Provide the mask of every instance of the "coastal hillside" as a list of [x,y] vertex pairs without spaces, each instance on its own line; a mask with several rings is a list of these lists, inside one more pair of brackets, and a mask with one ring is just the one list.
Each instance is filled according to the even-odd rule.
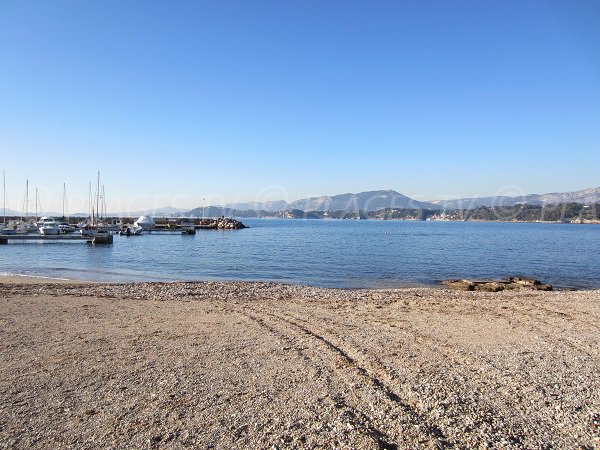
[[314,197],[295,201],[290,205],[292,209],[297,209],[305,211],[336,211],[340,210],[351,211],[359,210],[364,211],[373,211],[388,208],[411,208],[422,209],[426,208],[439,209],[437,206],[427,202],[421,202],[408,197],[392,190],[378,190],[358,193],[354,194],[350,193],[332,196]]
[[519,204],[538,205],[550,205],[574,203],[583,204],[589,204],[600,203],[600,187],[561,193],[533,194],[512,197],[508,196],[481,197],[479,198],[467,198],[452,200],[436,200],[431,202],[439,208],[446,210],[465,209],[470,209],[482,207],[511,207]]
[[[259,211],[265,211],[269,212],[289,210],[316,211],[375,211],[380,209],[391,208],[441,209],[440,207],[431,203],[418,201],[392,190],[377,190],[357,193],[349,193],[331,196],[311,197],[297,200],[290,203],[283,200],[264,202],[253,202],[228,204],[223,207],[219,206],[211,206],[220,210]],[[203,208],[195,208],[192,212]]]
[[512,197],[508,196],[483,197],[427,201],[419,201],[392,190],[379,190],[356,193],[349,193],[331,196],[310,197],[290,202],[283,200],[263,202],[252,202],[228,204],[224,206],[216,206],[198,207],[189,212],[193,215],[199,215],[204,208],[204,214],[208,216],[214,213],[218,215],[241,211],[252,211],[269,212],[298,210],[303,212],[310,211],[336,212],[343,211],[360,211],[369,212],[387,209],[409,209],[452,210],[467,210],[485,207],[489,208],[504,207],[511,207],[521,204],[542,206],[574,203],[586,205],[600,203],[600,187],[572,192],[539,194],[533,194]]

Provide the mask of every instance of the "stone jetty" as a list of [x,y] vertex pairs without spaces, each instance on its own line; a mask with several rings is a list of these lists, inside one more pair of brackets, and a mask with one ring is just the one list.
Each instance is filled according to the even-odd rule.
[[235,219],[231,218],[223,217],[213,219],[202,219],[198,228],[205,229],[226,229],[235,230],[249,228],[241,222]]

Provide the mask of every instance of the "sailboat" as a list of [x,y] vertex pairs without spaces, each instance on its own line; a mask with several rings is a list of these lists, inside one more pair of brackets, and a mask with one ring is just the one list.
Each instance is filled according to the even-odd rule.
[[89,224],[80,230],[80,233],[91,237],[92,239],[87,242],[95,244],[113,244],[113,237],[110,231],[102,226],[99,222],[100,212],[100,198],[101,194],[100,187],[100,172],[98,172],[95,205],[95,211],[92,203],[91,194],[91,183],[90,186],[90,195],[91,217],[91,224]]
[[66,187],[66,183],[63,183],[63,196],[62,217],[61,222],[59,226],[61,233],[63,234],[75,232],[78,228],[71,226],[68,222],[68,205]]
[[26,233],[35,233],[40,232],[36,223],[37,218],[34,220],[29,217],[29,186],[27,178],[26,183],[25,199],[24,222],[25,222],[23,228]]
[[3,169],[3,219],[2,224],[0,227],[0,234],[14,234],[14,230],[9,229],[9,227],[6,221],[6,181],[5,172]]

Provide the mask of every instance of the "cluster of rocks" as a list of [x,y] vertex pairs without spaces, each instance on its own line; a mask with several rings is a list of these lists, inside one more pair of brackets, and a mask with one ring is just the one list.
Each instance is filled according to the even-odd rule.
[[497,292],[507,290],[523,290],[521,289],[531,290],[552,291],[553,289],[552,285],[542,283],[538,280],[530,278],[517,276],[515,277],[510,277],[500,280],[475,280],[459,279],[445,280],[441,283],[453,289],[468,291],[476,291]]
[[199,228],[208,229],[234,229],[234,230],[247,228],[248,227],[236,219],[224,217],[213,219],[204,219],[200,221]]
[[221,218],[217,218],[215,222],[216,224],[216,228],[219,229],[240,229],[247,228],[243,223],[239,221],[232,218],[227,218],[223,217]]

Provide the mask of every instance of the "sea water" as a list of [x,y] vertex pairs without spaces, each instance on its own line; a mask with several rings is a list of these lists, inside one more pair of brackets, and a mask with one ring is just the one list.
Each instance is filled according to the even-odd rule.
[[498,278],[511,275],[530,276],[559,287],[586,288],[600,288],[600,225],[582,225],[530,223],[489,223],[420,221],[288,220],[242,219],[251,228],[240,230],[199,230],[196,235],[145,234],[141,236],[115,236],[113,245],[91,245],[84,242],[13,242],[0,246],[0,273],[112,282],[192,280],[262,280],[330,287],[353,288],[375,288],[438,284],[441,280],[451,278]]

